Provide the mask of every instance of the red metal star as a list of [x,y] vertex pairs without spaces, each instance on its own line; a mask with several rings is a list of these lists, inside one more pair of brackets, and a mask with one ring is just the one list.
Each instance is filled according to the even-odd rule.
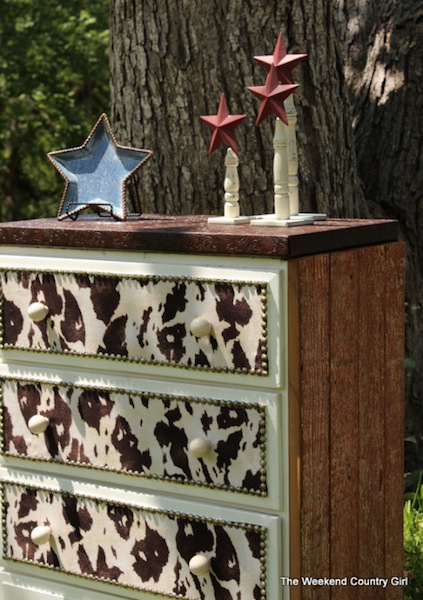
[[254,57],[257,62],[269,70],[272,64],[275,66],[280,83],[286,84],[290,84],[294,83],[292,71],[297,65],[307,57],[307,54],[288,54],[286,48],[283,38],[280,32],[278,38],[273,55],[257,56]]
[[199,116],[213,131],[212,137],[209,149],[209,155],[222,144],[225,144],[233,150],[236,154],[238,153],[234,133],[235,128],[246,118],[246,115],[229,115],[229,111],[224,93],[222,93],[221,96],[217,114],[213,116]]
[[248,87],[248,90],[260,100],[261,104],[256,122],[256,126],[269,115],[273,113],[283,121],[288,126],[288,118],[283,103],[285,99],[299,87],[297,84],[280,84],[276,71],[276,67],[272,64],[264,86]]

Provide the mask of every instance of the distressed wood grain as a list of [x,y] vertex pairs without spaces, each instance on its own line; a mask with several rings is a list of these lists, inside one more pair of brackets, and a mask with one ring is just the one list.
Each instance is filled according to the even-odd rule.
[[[330,333],[329,322],[329,255],[319,255],[301,260],[299,274],[299,306],[300,316],[301,380],[302,396],[301,419],[302,438],[301,523],[301,567],[302,575],[307,577],[322,577],[330,575],[330,490],[328,483],[330,478],[329,445],[330,432],[329,425],[329,337]],[[330,587],[303,586],[301,599],[325,600],[330,598]]]
[[[295,352],[290,370],[290,394],[294,393],[293,416],[300,414],[299,467],[291,460],[291,469],[295,467],[300,474],[300,555],[293,572],[300,572],[302,577],[347,578],[348,585],[303,586],[300,592],[294,590],[294,598],[334,600],[399,600],[403,595],[403,587],[391,585],[390,578],[402,576],[402,509],[404,386],[404,244],[398,242],[323,254],[290,261],[290,330],[296,339],[290,340],[290,352]],[[388,585],[352,585],[353,578],[388,580]]]
[[[358,493],[359,475],[358,450],[358,435],[359,419],[357,395],[359,345],[357,319],[359,305],[358,288],[358,258],[356,251],[331,254],[330,260],[330,484],[331,498],[330,513],[331,575],[337,578],[350,578],[358,574],[359,552],[359,541],[357,524],[360,510]],[[352,586],[344,587],[335,586],[331,590],[331,598],[335,599],[352,600],[356,598],[356,591]]]

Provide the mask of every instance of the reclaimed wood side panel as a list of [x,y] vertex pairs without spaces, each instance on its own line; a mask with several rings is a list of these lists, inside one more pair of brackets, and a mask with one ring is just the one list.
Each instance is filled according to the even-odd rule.
[[[385,474],[393,473],[402,474],[404,469],[404,446],[402,442],[404,417],[404,354],[405,336],[404,325],[405,253],[403,244],[392,244],[386,246],[386,268],[390,276],[385,279],[386,293],[385,347]],[[401,576],[403,572],[403,553],[397,550],[403,545],[403,522],[397,515],[402,514],[403,506],[403,491],[402,480],[397,477],[385,477],[385,576],[389,578]],[[391,586],[387,589],[386,600],[400,600],[403,596],[403,588]],[[397,439],[401,434],[401,440]]]
[[[328,254],[310,257],[300,261],[298,275],[300,340],[302,458],[301,466],[301,576],[320,577],[330,576],[330,487],[328,483],[330,479],[330,422],[329,349],[330,322],[329,303],[330,261]],[[331,589],[327,586],[319,587],[304,585],[301,590],[301,599],[306,600],[329,600]]]
[[[404,284],[404,245],[400,242],[299,259],[290,262],[297,291],[290,294],[290,328],[297,329],[297,372],[290,371],[290,379],[298,377],[296,405],[301,407],[299,427],[301,433],[300,490],[300,548],[297,568],[304,577],[359,578],[389,578],[402,576],[403,428]],[[302,586],[301,599],[359,600],[398,600],[403,597],[403,588],[389,584],[385,588],[381,585],[365,586]],[[296,296],[298,303],[297,313],[291,310]]]
[[[358,280],[359,292],[359,309],[357,319],[357,326],[359,334],[359,378],[358,383],[359,421],[359,488],[358,492],[360,507],[357,524],[359,535],[359,570],[356,576],[364,578],[384,578],[385,524],[384,506],[386,501],[384,494],[384,480],[397,474],[385,474],[384,456],[385,452],[384,410],[385,394],[385,308],[386,298],[384,281],[389,275],[385,269],[385,246],[376,246],[358,250],[359,264]],[[357,597],[361,600],[378,600],[385,597],[385,590],[381,585],[357,587]]]
[[[359,429],[359,415],[357,399],[357,388],[359,377],[358,359],[359,351],[359,334],[357,328],[357,314],[359,309],[358,280],[359,266],[357,252],[341,252],[330,255],[330,359],[330,479],[328,483],[330,490],[330,533],[331,575],[335,578],[351,578],[359,573],[359,542],[358,527],[359,509],[358,484],[359,470],[358,451]],[[346,587],[331,587],[331,599],[353,600],[357,599],[357,590],[350,586]]]

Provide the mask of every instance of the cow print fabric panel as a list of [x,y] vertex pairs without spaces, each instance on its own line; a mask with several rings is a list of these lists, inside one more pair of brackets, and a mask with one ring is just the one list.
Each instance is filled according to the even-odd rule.
[[[263,600],[266,596],[265,589],[266,529],[260,526],[225,522],[160,510],[147,509],[36,488],[8,482],[3,485],[3,496],[5,520],[4,547],[5,557],[14,561],[27,562],[88,578],[97,578],[123,586],[190,600]],[[211,559],[211,572],[203,576],[194,576],[188,569],[189,560],[198,553],[205,553]],[[40,546],[35,545],[30,538],[31,531],[38,525],[49,525],[52,531],[49,542]],[[102,545],[102,540],[107,540],[107,544]]]
[[[2,274],[3,305],[2,310],[3,339],[6,347],[58,352],[64,351],[93,356],[109,356],[155,364],[171,364],[183,367],[265,374],[267,370],[266,329],[265,323],[266,305],[266,285],[172,277],[125,277],[71,273],[44,273],[4,270]],[[212,321],[213,335],[197,339],[190,331],[190,321],[201,315]],[[41,322],[32,322],[26,311],[33,302],[42,302],[49,307],[49,316]]]
[[[14,456],[92,466],[101,469],[108,469],[168,480],[266,495],[266,423],[264,406],[246,403],[185,398],[60,385],[41,382],[25,382],[5,378],[2,382],[3,431],[3,452]],[[212,443],[212,449],[204,458],[197,458],[188,451],[189,442],[197,437],[206,438]],[[50,422],[45,434],[31,434],[27,424],[33,415],[46,416]]]

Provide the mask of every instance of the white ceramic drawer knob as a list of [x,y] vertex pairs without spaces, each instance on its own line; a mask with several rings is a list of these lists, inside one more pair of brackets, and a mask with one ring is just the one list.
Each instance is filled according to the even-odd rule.
[[31,432],[35,434],[40,434],[45,432],[50,422],[48,418],[44,416],[40,415],[34,415],[29,419],[28,423],[28,427]]
[[210,441],[208,439],[199,437],[194,439],[189,443],[188,450],[193,456],[197,458],[201,458],[207,455],[210,451],[212,446]]
[[45,319],[49,312],[49,308],[44,304],[40,302],[33,302],[28,308],[28,317],[35,322],[41,321]]
[[192,573],[196,575],[203,575],[207,574],[210,570],[210,559],[206,555],[202,554],[197,554],[190,559],[189,564],[189,568]]
[[32,530],[31,535],[31,539],[35,544],[40,545],[46,544],[49,540],[51,535],[51,528],[48,526],[37,526]]
[[212,324],[210,320],[205,317],[201,316],[193,319],[190,325],[190,330],[192,334],[196,337],[201,337],[210,336],[212,329]]

